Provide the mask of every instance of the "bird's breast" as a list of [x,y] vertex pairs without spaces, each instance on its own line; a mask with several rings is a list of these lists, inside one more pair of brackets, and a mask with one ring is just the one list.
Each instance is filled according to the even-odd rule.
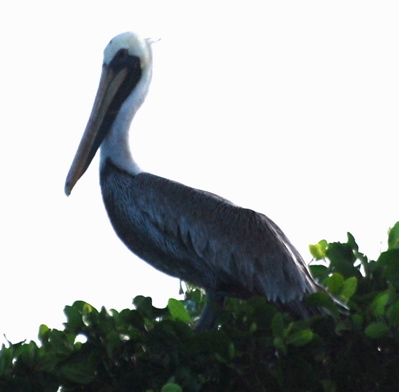
[[131,251],[154,267],[169,275],[183,279],[202,286],[202,279],[203,270],[200,259],[193,249],[190,249],[190,238],[184,238],[184,234],[181,230],[181,220],[183,212],[175,207],[182,205],[176,200],[179,196],[172,193],[166,179],[146,173],[140,173],[136,175],[132,175],[118,168],[108,161],[101,170],[100,177],[101,186],[104,203],[110,220],[117,235]]

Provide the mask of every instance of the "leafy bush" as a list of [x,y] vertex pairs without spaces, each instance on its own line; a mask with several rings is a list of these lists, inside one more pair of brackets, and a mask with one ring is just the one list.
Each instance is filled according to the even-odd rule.
[[[310,267],[314,276],[336,297],[348,305],[351,314],[334,318],[328,315],[315,317],[302,321],[293,321],[289,315],[280,313],[261,297],[245,301],[229,299],[225,310],[220,310],[219,329],[203,333],[194,333],[192,327],[204,303],[203,293],[195,287],[188,287],[184,301],[170,299],[165,309],[153,307],[151,298],[139,296],[133,300],[135,309],[114,310],[96,309],[82,300],[65,307],[66,323],[63,331],[40,326],[39,335],[40,344],[22,342],[1,347],[0,356],[0,391],[70,392],[75,391],[117,392],[134,391],[152,392],[243,391],[316,391],[324,392],[353,391],[397,391],[399,382],[399,222],[389,231],[388,250],[382,253],[376,261],[370,260],[360,252],[353,236],[348,233],[347,243],[328,243],[323,240],[309,248],[315,260]],[[307,297],[308,304],[328,307],[336,316],[339,312],[326,294],[317,293]]]

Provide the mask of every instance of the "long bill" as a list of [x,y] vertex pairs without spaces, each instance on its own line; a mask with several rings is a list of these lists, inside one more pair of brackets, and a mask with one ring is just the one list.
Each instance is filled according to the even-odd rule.
[[85,172],[89,166],[96,152],[100,146],[106,135],[103,129],[101,133],[101,125],[113,100],[118,92],[127,75],[127,69],[123,68],[116,72],[111,68],[104,65],[102,72],[98,89],[91,113],[84,133],[67,176],[64,190],[67,196],[69,196],[74,186]]

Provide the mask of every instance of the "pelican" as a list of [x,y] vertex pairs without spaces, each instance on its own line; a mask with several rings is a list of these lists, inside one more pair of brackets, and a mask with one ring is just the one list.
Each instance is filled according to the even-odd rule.
[[307,318],[324,310],[310,307],[303,302],[308,294],[325,290],[314,281],[302,257],[278,226],[265,215],[240,207],[217,195],[190,187],[143,171],[134,160],[129,149],[128,135],[131,122],[144,101],[148,91],[152,74],[152,57],[151,42],[131,32],[125,32],[113,38],[105,48],[100,82],[90,117],[66,180],[65,192],[68,196],[77,182],[89,166],[96,152],[100,147],[100,182],[103,200],[110,220],[117,235],[132,252],[162,272],[203,288],[206,293],[206,304],[196,325],[196,331],[209,330],[215,326],[218,308],[223,306],[226,296],[247,299],[254,296],[262,296],[282,310],[287,311],[300,318]]

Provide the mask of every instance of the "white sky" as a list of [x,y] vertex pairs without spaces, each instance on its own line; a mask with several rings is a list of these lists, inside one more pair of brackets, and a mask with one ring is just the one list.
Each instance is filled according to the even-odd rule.
[[0,158],[1,193],[0,212],[1,237],[0,332],[14,343],[23,339],[35,339],[41,322],[55,328],[62,328],[64,306],[80,298],[98,307],[122,309],[130,306],[132,298],[139,294],[152,296],[156,305],[164,306],[169,298],[178,296],[179,283],[148,266],[130,253],[113,233],[102,203],[98,181],[98,158],[67,199],[63,192],[65,178],[90,113],[101,69],[102,51],[110,39],[120,32],[132,30],[161,41],[154,45],[154,77],[149,97],[132,125],[132,148],[136,160],[143,169],[223,196],[238,204],[264,213],[277,222],[309,262],[308,244],[322,240],[345,241],[347,230],[354,234],[362,250],[373,257],[385,248],[386,232],[399,218],[398,208],[399,10],[396,1],[248,1],[244,2],[224,1],[131,1],[70,1],[62,3],[40,1],[6,2],[0,6],[0,26],[2,41],[0,84],[2,143]]

